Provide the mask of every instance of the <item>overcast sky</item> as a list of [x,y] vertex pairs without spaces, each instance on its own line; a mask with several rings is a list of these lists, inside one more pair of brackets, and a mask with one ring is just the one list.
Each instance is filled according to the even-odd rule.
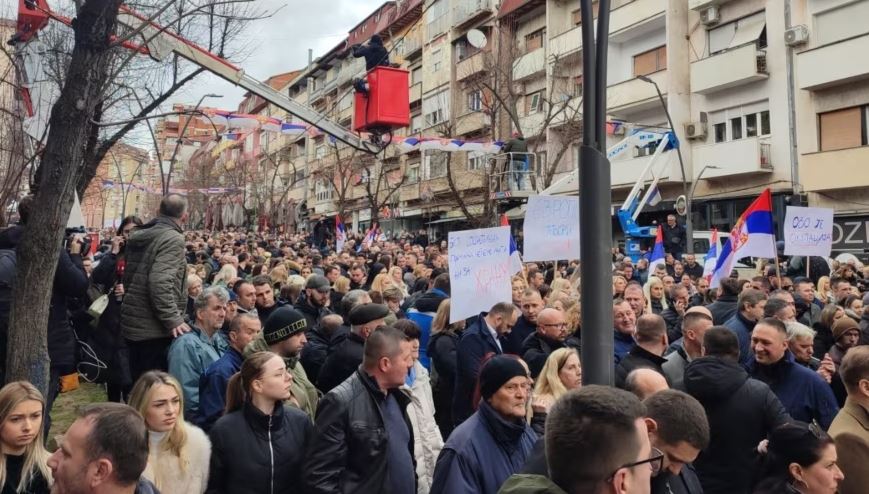
[[[382,4],[384,0],[257,0],[258,7],[277,12],[273,17],[251,22],[245,34],[250,54],[245,60],[231,60],[242,67],[246,73],[262,81],[272,75],[303,68],[307,64],[308,48],[313,49],[314,59],[323,54],[345,38],[349,30]],[[203,106],[232,110],[236,109],[245,91],[212,75],[203,74],[187,85],[185,90],[176,94],[173,103],[195,104],[203,94],[211,93],[223,95],[221,99],[206,99]]]

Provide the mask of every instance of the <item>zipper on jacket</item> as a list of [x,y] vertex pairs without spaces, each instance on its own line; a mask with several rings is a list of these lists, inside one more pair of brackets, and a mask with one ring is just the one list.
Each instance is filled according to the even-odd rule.
[[274,453],[271,434],[273,416],[270,414],[268,425],[268,436],[270,456],[271,473],[270,480],[270,494],[274,494],[274,472],[275,468],[274,463]]

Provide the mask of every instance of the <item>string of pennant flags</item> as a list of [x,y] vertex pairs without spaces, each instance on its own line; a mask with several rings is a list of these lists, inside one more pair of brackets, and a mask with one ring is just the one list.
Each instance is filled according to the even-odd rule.
[[[185,195],[192,192],[197,192],[206,195],[217,195],[231,193],[241,193],[242,189],[235,187],[222,187],[196,188],[188,189],[184,188],[170,187],[168,193],[175,193]],[[119,188],[123,190],[127,188],[140,191],[151,194],[162,194],[162,189],[150,187],[132,182],[122,183],[107,179],[102,180],[102,189],[105,190]]]

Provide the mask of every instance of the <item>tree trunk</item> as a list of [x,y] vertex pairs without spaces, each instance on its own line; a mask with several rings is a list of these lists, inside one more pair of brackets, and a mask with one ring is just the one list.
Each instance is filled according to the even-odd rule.
[[102,91],[106,86],[107,70],[111,57],[109,38],[114,31],[120,0],[87,0],[74,21],[75,42],[68,73],[59,97],[51,112],[50,127],[41,164],[41,171],[33,209],[28,220],[28,225],[17,250],[17,268],[9,325],[9,346],[7,354],[7,381],[29,380],[45,394],[48,389],[49,363],[47,348],[47,330],[50,301],[58,254],[73,201],[76,184],[80,176],[92,118],[102,98]]

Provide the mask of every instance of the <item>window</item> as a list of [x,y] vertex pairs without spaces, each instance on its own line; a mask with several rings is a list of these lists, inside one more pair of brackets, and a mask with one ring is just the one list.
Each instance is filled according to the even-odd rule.
[[410,184],[418,182],[420,177],[419,173],[420,171],[420,166],[418,162],[413,164],[409,164],[407,168],[407,176],[406,183]]
[[318,202],[324,202],[332,200],[332,194],[333,190],[332,185],[329,181],[325,180],[321,180],[316,182],[315,189],[315,195]]
[[731,48],[739,47],[752,42],[756,42],[760,48],[766,47],[766,34],[765,29],[766,25],[765,12],[760,12],[750,16],[725,24],[716,27],[708,31],[708,43],[710,56]]
[[304,168],[300,168],[295,171],[293,179],[295,183],[300,183],[304,180],[305,176],[305,170]]
[[820,145],[821,151],[826,151],[856,147],[867,145],[867,133],[866,129],[867,107],[855,107],[819,114],[819,123]]
[[525,51],[530,52],[539,48],[542,48],[545,35],[545,28],[533,32],[525,36]]
[[448,153],[441,151],[429,151],[430,154],[426,154],[424,158],[424,180],[432,179],[445,176],[447,171],[446,164],[448,157]]
[[541,111],[543,107],[542,102],[543,90],[526,95],[525,96],[525,110],[526,116]]
[[455,43],[456,60],[460,61],[468,57],[471,50],[470,46],[465,39],[461,39]]
[[757,114],[751,114],[745,116],[745,132],[746,137],[754,137],[758,135]]
[[633,57],[633,73],[635,77],[641,75],[647,75],[667,68],[667,63],[666,46],[662,46],[652,50],[638,54]]
[[468,152],[468,171],[485,170],[486,158],[486,154],[480,151]]
[[423,70],[421,66],[412,69],[411,74],[411,84],[413,85],[414,84],[421,83],[423,78],[423,73],[422,75]]
[[475,111],[481,111],[483,106],[482,101],[482,91],[479,89],[470,91],[467,95],[468,97],[468,110]]
[[574,78],[574,97],[583,97],[583,76],[579,75]]
[[714,132],[714,142],[717,143],[726,142],[727,138],[727,127],[726,123],[718,123],[713,126]]
[[411,120],[411,133],[414,134],[421,132],[423,125],[423,116],[420,114],[413,116]]
[[422,104],[422,113],[424,120],[425,127],[430,127],[438,124],[450,118],[449,112],[450,98],[449,90],[445,90],[430,96],[423,99]]
[[438,109],[425,115],[425,121],[426,127],[430,127],[441,123],[444,119],[443,109],[438,108]]
[[[581,25],[581,18],[580,9],[577,9],[571,12],[573,23],[578,26]],[[599,7],[599,2],[596,0],[592,2],[593,19],[596,19],[598,17]]]
[[843,5],[837,8],[825,10],[814,15],[814,29],[812,30],[813,42],[819,45],[824,45],[866,33],[866,20],[869,16],[869,2],[858,1],[856,2],[835,2]]
[[739,117],[730,119],[731,128],[731,132],[732,140],[737,140],[742,138],[743,134],[742,117]]
[[771,131],[770,130],[770,119],[769,110],[760,112],[760,123],[761,135],[770,135]]

